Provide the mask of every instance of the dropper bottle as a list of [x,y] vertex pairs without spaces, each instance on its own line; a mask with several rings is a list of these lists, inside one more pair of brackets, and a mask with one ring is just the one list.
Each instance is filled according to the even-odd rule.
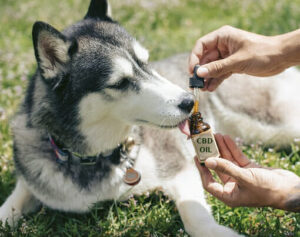
[[205,160],[210,157],[218,157],[220,156],[219,152],[213,133],[209,124],[204,122],[201,114],[199,111],[200,89],[204,87],[204,78],[198,77],[197,71],[200,66],[196,64],[194,71],[193,77],[190,78],[190,88],[194,89],[195,102],[194,105],[193,112],[189,119],[190,121],[190,128],[191,138],[199,161],[201,165],[204,165]]

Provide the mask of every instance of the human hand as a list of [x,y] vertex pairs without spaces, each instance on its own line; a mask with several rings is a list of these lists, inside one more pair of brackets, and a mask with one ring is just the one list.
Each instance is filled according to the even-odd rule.
[[[226,204],[232,207],[242,206],[255,207],[271,206],[271,207],[293,211],[300,211],[300,178],[292,172],[280,169],[272,169],[262,167],[252,162],[246,157],[229,136],[217,134],[215,136],[219,149],[222,158],[210,158],[205,161],[205,167],[201,166],[195,157],[195,161],[200,173],[203,185],[206,191],[207,191]],[[221,180],[223,185],[215,181],[209,169],[216,171]]]
[[225,26],[200,38],[196,43],[190,55],[189,62],[189,70],[191,74],[196,64],[202,65],[197,72],[198,76],[205,78],[205,86],[203,90],[213,91],[227,78],[233,73],[244,73],[256,76],[270,76],[281,72],[288,67],[287,63],[287,59],[284,55],[283,44],[283,37],[279,36],[265,36],[252,33],[229,26]]

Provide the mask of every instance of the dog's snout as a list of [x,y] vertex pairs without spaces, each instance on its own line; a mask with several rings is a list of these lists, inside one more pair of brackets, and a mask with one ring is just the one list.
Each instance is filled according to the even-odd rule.
[[194,105],[194,100],[185,98],[185,100],[184,98],[178,106],[182,111],[186,113],[190,113],[190,112],[192,109]]

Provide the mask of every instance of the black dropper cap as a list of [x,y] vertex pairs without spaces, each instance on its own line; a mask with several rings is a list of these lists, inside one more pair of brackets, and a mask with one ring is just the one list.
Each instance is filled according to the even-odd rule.
[[200,66],[201,65],[196,65],[194,68],[193,77],[189,78],[189,87],[192,88],[204,88],[204,78],[200,77],[197,75],[197,71]]

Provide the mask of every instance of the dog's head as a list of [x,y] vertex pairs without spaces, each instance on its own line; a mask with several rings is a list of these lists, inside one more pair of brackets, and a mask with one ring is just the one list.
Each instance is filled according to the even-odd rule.
[[[143,47],[123,28],[109,16],[109,8],[106,0],[92,0],[87,13],[84,19],[66,29],[61,33],[46,23],[36,22],[33,28],[33,38],[35,53],[38,64],[38,69],[42,78],[57,102],[57,106],[72,107],[72,114],[66,115],[71,120],[76,118],[80,132],[91,141],[96,139],[97,135],[109,135],[103,133],[104,127],[113,134],[124,133],[124,129],[133,124],[148,124],[159,127],[168,128],[174,127],[187,118],[193,106],[193,99],[192,95],[163,78],[150,68],[148,64],[148,51]],[[70,121],[66,126],[75,122]]]

